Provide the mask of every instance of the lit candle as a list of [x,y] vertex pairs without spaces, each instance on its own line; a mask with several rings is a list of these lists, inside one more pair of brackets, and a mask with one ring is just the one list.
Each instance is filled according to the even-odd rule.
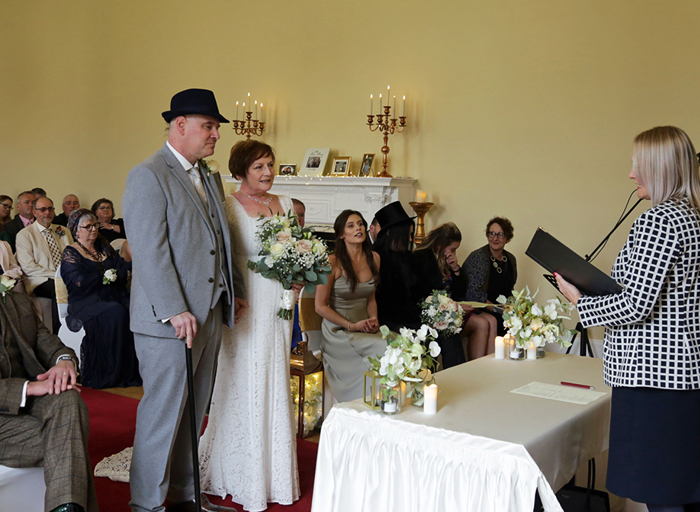
[[435,414],[437,411],[437,401],[438,387],[436,384],[432,384],[424,387],[424,414]]
[[396,114],[396,97],[394,94],[393,99],[393,109],[394,117]]
[[390,86],[387,86],[387,101],[389,100],[390,96]]
[[246,104],[247,103],[243,102],[242,106],[244,113],[244,117],[245,119],[246,108]]
[[255,100],[255,117],[256,121],[258,117],[258,109],[257,100]]
[[373,113],[373,96],[371,93],[370,98],[370,115],[374,114]]
[[248,99],[248,104],[250,107],[250,95],[251,97],[250,93],[247,93]]
[[505,355],[505,349],[504,338],[498,335],[495,339],[495,359],[504,359]]
[[261,103],[260,106],[260,122],[263,122],[264,113],[263,108],[263,103]]
[[380,94],[379,97],[379,115],[382,115],[382,94]]
[[401,394],[400,405],[403,407],[405,404],[406,400],[406,396],[408,389],[406,382],[402,381],[401,382]]
[[536,349],[534,345],[535,344],[531,342],[529,347],[527,349],[527,359],[530,360],[536,360]]
[[239,103],[237,100],[236,105],[236,115],[235,120],[238,120],[239,114]]
[[423,190],[417,190],[416,195],[416,202],[421,203],[425,203],[427,198],[427,193]]
[[405,100],[406,98],[404,94],[403,98],[402,111],[402,117],[405,117]]

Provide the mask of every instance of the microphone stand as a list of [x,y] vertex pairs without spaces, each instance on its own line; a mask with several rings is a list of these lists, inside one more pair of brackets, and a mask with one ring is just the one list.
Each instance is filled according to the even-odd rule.
[[[577,322],[575,329],[579,332],[573,336],[571,341],[572,345],[567,349],[566,354],[569,354],[579,333],[581,334],[581,340],[579,350],[579,356],[585,356],[594,357],[587,329],[583,327],[582,322]],[[638,199],[636,203],[619,219],[612,229],[595,248],[590,255],[586,254],[584,259],[589,262],[596,258],[599,253],[612,235],[617,229],[640,203],[643,199]]]

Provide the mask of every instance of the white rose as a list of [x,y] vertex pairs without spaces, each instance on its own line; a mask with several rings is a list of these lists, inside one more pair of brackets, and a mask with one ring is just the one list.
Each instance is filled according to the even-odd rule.
[[533,304],[532,308],[531,309],[532,314],[536,316],[540,316],[544,313],[543,312],[541,308],[538,304]]
[[439,303],[442,304],[447,304],[451,302],[451,299],[446,295],[439,295],[438,298]]
[[545,306],[545,314],[552,320],[556,320],[558,316],[557,308],[555,304],[551,303],[550,303]]
[[531,321],[529,328],[533,331],[537,331],[542,328],[544,324],[541,318],[536,318]]
[[270,250],[271,256],[276,259],[277,259],[282,256],[285,250],[285,248],[284,244],[280,243],[276,243],[271,245]]

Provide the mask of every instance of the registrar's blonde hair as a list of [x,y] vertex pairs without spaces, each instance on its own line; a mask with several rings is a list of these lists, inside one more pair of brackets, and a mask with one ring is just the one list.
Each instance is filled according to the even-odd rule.
[[698,160],[695,149],[688,135],[682,129],[672,126],[660,126],[641,133],[635,138],[633,147],[632,158],[635,175],[641,183],[648,189],[651,201],[654,206],[670,199],[677,199],[687,198],[693,208],[700,211],[700,177],[698,167]]

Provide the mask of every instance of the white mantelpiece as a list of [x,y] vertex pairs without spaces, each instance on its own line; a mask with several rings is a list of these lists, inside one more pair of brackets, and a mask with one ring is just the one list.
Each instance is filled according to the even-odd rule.
[[[298,199],[306,204],[306,224],[333,224],[337,216],[345,209],[353,209],[361,212],[369,224],[377,210],[390,203],[399,200],[408,214],[413,215],[409,202],[414,200],[415,194],[414,189],[415,179],[406,177],[390,178],[330,177],[277,176],[270,192]],[[240,182],[229,176],[223,179],[227,182],[238,185]]]

